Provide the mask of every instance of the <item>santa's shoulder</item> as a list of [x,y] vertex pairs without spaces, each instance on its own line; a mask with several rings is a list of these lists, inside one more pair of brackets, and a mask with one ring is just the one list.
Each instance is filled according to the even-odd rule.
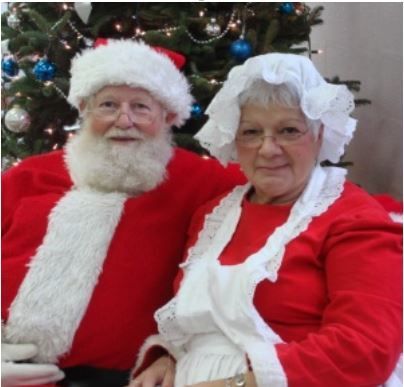
[[3,182],[20,180],[23,179],[27,184],[33,180],[37,180],[39,176],[45,177],[46,176],[66,180],[66,184],[71,181],[64,161],[64,150],[58,150],[42,154],[30,156],[22,160],[16,165],[3,172],[2,177]]
[[206,173],[211,174],[212,176],[216,175],[226,179],[234,180],[235,184],[245,184],[245,177],[241,172],[238,164],[230,164],[225,167],[216,159],[212,157],[198,154],[188,150],[177,147],[176,146],[174,155],[168,166],[169,170],[183,174],[188,173],[196,175],[201,174],[206,176]]

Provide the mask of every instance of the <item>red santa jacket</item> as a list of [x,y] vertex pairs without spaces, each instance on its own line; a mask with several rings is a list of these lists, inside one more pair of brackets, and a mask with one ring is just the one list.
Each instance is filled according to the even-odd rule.
[[168,166],[168,179],[157,188],[134,198],[126,198],[119,194],[102,194],[95,192],[75,192],[61,151],[26,159],[2,175],[2,319],[6,324],[7,338],[14,342],[27,341],[36,343],[41,349],[40,361],[56,362],[62,367],[82,365],[119,369],[128,369],[133,366],[138,351],[145,338],[155,331],[153,312],[172,297],[172,283],[185,244],[187,227],[194,210],[203,203],[245,180],[239,170],[233,167],[228,172],[212,159],[204,159],[192,153],[178,149]]

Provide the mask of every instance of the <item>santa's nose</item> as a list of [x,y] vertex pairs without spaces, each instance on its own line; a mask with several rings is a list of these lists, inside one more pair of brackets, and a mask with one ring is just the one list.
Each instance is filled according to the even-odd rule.
[[122,108],[118,114],[118,116],[115,123],[115,126],[121,129],[128,129],[133,127],[134,126],[134,122],[132,120],[131,116],[129,112]]

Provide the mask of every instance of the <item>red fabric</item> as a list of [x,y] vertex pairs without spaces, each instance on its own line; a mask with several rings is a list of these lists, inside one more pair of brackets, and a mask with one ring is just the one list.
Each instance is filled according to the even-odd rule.
[[[182,69],[185,64],[186,60],[185,56],[179,53],[169,49],[159,46],[152,46],[152,47],[155,51],[164,55],[168,57],[175,65],[179,70]],[[104,38],[97,38],[94,44],[94,48],[96,48],[103,45],[108,45],[108,39]]]
[[387,194],[378,194],[373,196],[388,212],[403,213],[403,202],[398,200]]
[[[385,381],[392,371],[402,349],[402,226],[392,222],[384,209],[362,190],[347,182],[343,195],[330,208],[328,212],[313,220],[308,229],[288,245],[275,284],[265,280],[257,286],[254,303],[263,318],[269,325],[285,342],[276,346],[278,356],[286,374],[289,387],[305,387],[376,386]],[[261,248],[270,233],[287,219],[291,206],[256,205],[244,201],[242,217],[237,227],[235,235],[220,257],[221,264],[229,265],[241,263],[249,255]],[[193,245],[203,224],[204,216],[219,202],[219,198],[199,209],[193,219],[189,232],[189,246]],[[177,292],[182,276],[182,272],[178,272],[174,287]]]
[[98,38],[95,40],[94,47],[95,48],[99,46],[106,45],[108,44],[108,39],[104,38]]
[[[238,169],[233,166],[227,172],[214,159],[206,160],[192,153],[177,148],[174,158],[168,166],[169,179],[156,189],[140,196],[126,200],[122,217],[117,227],[106,258],[103,269],[85,315],[76,333],[70,353],[60,360],[60,367],[80,365],[119,369],[129,369],[133,366],[140,347],[148,336],[155,331],[153,312],[172,297],[172,284],[186,239],[186,232],[191,216],[196,208],[219,193],[228,190],[236,183],[241,183],[245,180]],[[24,160],[17,166],[3,173],[2,181],[2,319],[7,322],[8,310],[28,269],[27,265],[41,243],[46,231],[49,212],[70,188],[72,184],[62,158],[62,152],[58,151]]]
[[170,58],[175,65],[178,69],[182,69],[185,64],[186,60],[184,56],[181,54],[160,46],[153,46],[152,48],[156,51],[165,55]]

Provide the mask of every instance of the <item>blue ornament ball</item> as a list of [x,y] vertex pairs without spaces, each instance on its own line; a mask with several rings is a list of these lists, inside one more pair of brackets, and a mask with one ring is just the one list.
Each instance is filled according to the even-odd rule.
[[292,2],[285,2],[280,5],[279,10],[282,14],[291,14],[294,10],[294,6]]
[[252,55],[252,47],[250,43],[247,40],[243,39],[238,39],[231,44],[230,48],[230,52],[233,57],[238,61],[242,61],[248,58]]
[[37,79],[37,80],[44,81],[52,80],[54,78],[56,71],[56,65],[48,60],[49,59],[40,59],[35,65],[33,69],[33,71]]
[[203,110],[200,104],[198,103],[194,103],[192,106],[191,110],[191,114],[192,118],[200,118],[202,116],[203,112]]
[[2,71],[8,76],[12,77],[17,75],[19,71],[19,68],[17,62],[11,57],[7,57],[2,59],[1,64]]

